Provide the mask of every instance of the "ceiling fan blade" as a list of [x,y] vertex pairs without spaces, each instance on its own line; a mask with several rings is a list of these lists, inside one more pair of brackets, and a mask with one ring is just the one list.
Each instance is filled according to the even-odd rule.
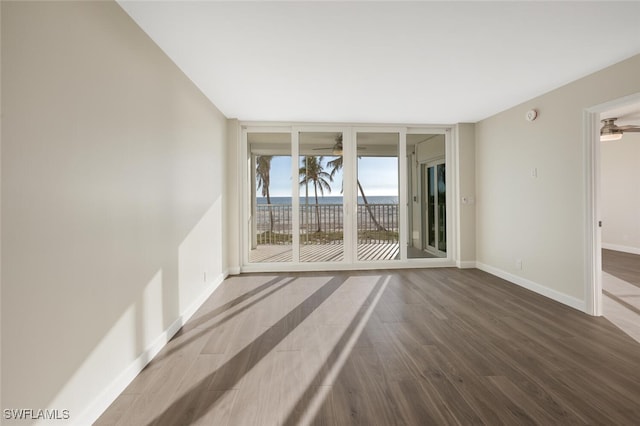
[[634,126],[628,126],[628,128],[621,127],[624,133],[631,132],[640,132],[640,127]]

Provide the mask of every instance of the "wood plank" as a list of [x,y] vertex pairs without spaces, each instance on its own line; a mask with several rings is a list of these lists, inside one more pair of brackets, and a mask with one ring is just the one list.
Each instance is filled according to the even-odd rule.
[[[603,318],[590,317],[478,270],[436,269],[242,275],[225,280],[197,314],[102,416],[96,424],[298,424],[304,420],[314,424],[621,424],[637,424],[640,413],[640,345]],[[371,254],[390,256],[398,249],[387,243],[362,248]],[[336,247],[308,247],[317,260],[336,253]]]
[[[344,256],[344,244],[305,244],[301,245],[300,258],[300,262],[339,262],[343,260]],[[398,258],[399,254],[399,245],[396,243],[360,243],[357,250],[359,260],[367,261],[394,260]],[[249,258],[250,263],[292,262],[292,250],[290,245],[260,245],[255,249],[251,250]]]
[[602,250],[602,269],[608,273],[615,276],[620,279],[637,287],[640,287],[640,255],[616,251],[610,250]]

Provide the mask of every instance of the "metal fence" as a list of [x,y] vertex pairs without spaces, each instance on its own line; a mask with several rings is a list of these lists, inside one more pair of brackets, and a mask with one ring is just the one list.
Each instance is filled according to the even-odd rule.
[[357,215],[358,243],[398,242],[398,204],[358,204]]
[[[301,241],[306,244],[325,244],[342,242],[343,222],[343,204],[310,204],[300,206],[300,225]],[[393,243],[398,243],[398,204],[358,204],[356,213],[358,233],[358,243],[388,242]],[[257,244],[292,244],[292,212],[291,205],[285,204],[257,204],[255,218],[256,230]]]
[[256,206],[256,213],[255,217],[257,242],[259,245],[288,244],[292,244],[292,214],[291,205],[281,204],[260,204]]

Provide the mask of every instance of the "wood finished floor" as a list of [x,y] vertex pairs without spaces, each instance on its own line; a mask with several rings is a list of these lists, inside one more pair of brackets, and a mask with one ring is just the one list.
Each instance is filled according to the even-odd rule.
[[610,250],[602,250],[602,269],[608,273],[637,287],[640,287],[640,255]]
[[631,337],[640,343],[640,255],[608,250],[603,250],[602,262],[603,276],[603,316],[608,319]]
[[477,270],[430,269],[365,272],[254,274],[229,278],[97,421],[98,425],[287,425],[308,424],[331,425],[558,424],[637,425],[640,418],[640,345],[604,318],[591,317]]

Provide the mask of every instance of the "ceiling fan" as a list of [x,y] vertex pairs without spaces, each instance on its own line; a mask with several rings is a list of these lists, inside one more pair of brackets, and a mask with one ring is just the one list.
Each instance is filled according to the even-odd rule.
[[[333,156],[339,156],[343,155],[343,138],[342,133],[338,133],[335,139],[335,144],[331,147],[313,148],[313,150],[330,150]],[[362,150],[367,149],[364,147],[358,147],[357,150]]]
[[640,132],[640,126],[633,125],[621,126],[616,126],[615,121],[619,118],[610,118],[601,120],[603,126],[600,131],[601,136],[600,139],[602,141],[607,141],[618,140],[622,138],[623,133],[630,132]]

